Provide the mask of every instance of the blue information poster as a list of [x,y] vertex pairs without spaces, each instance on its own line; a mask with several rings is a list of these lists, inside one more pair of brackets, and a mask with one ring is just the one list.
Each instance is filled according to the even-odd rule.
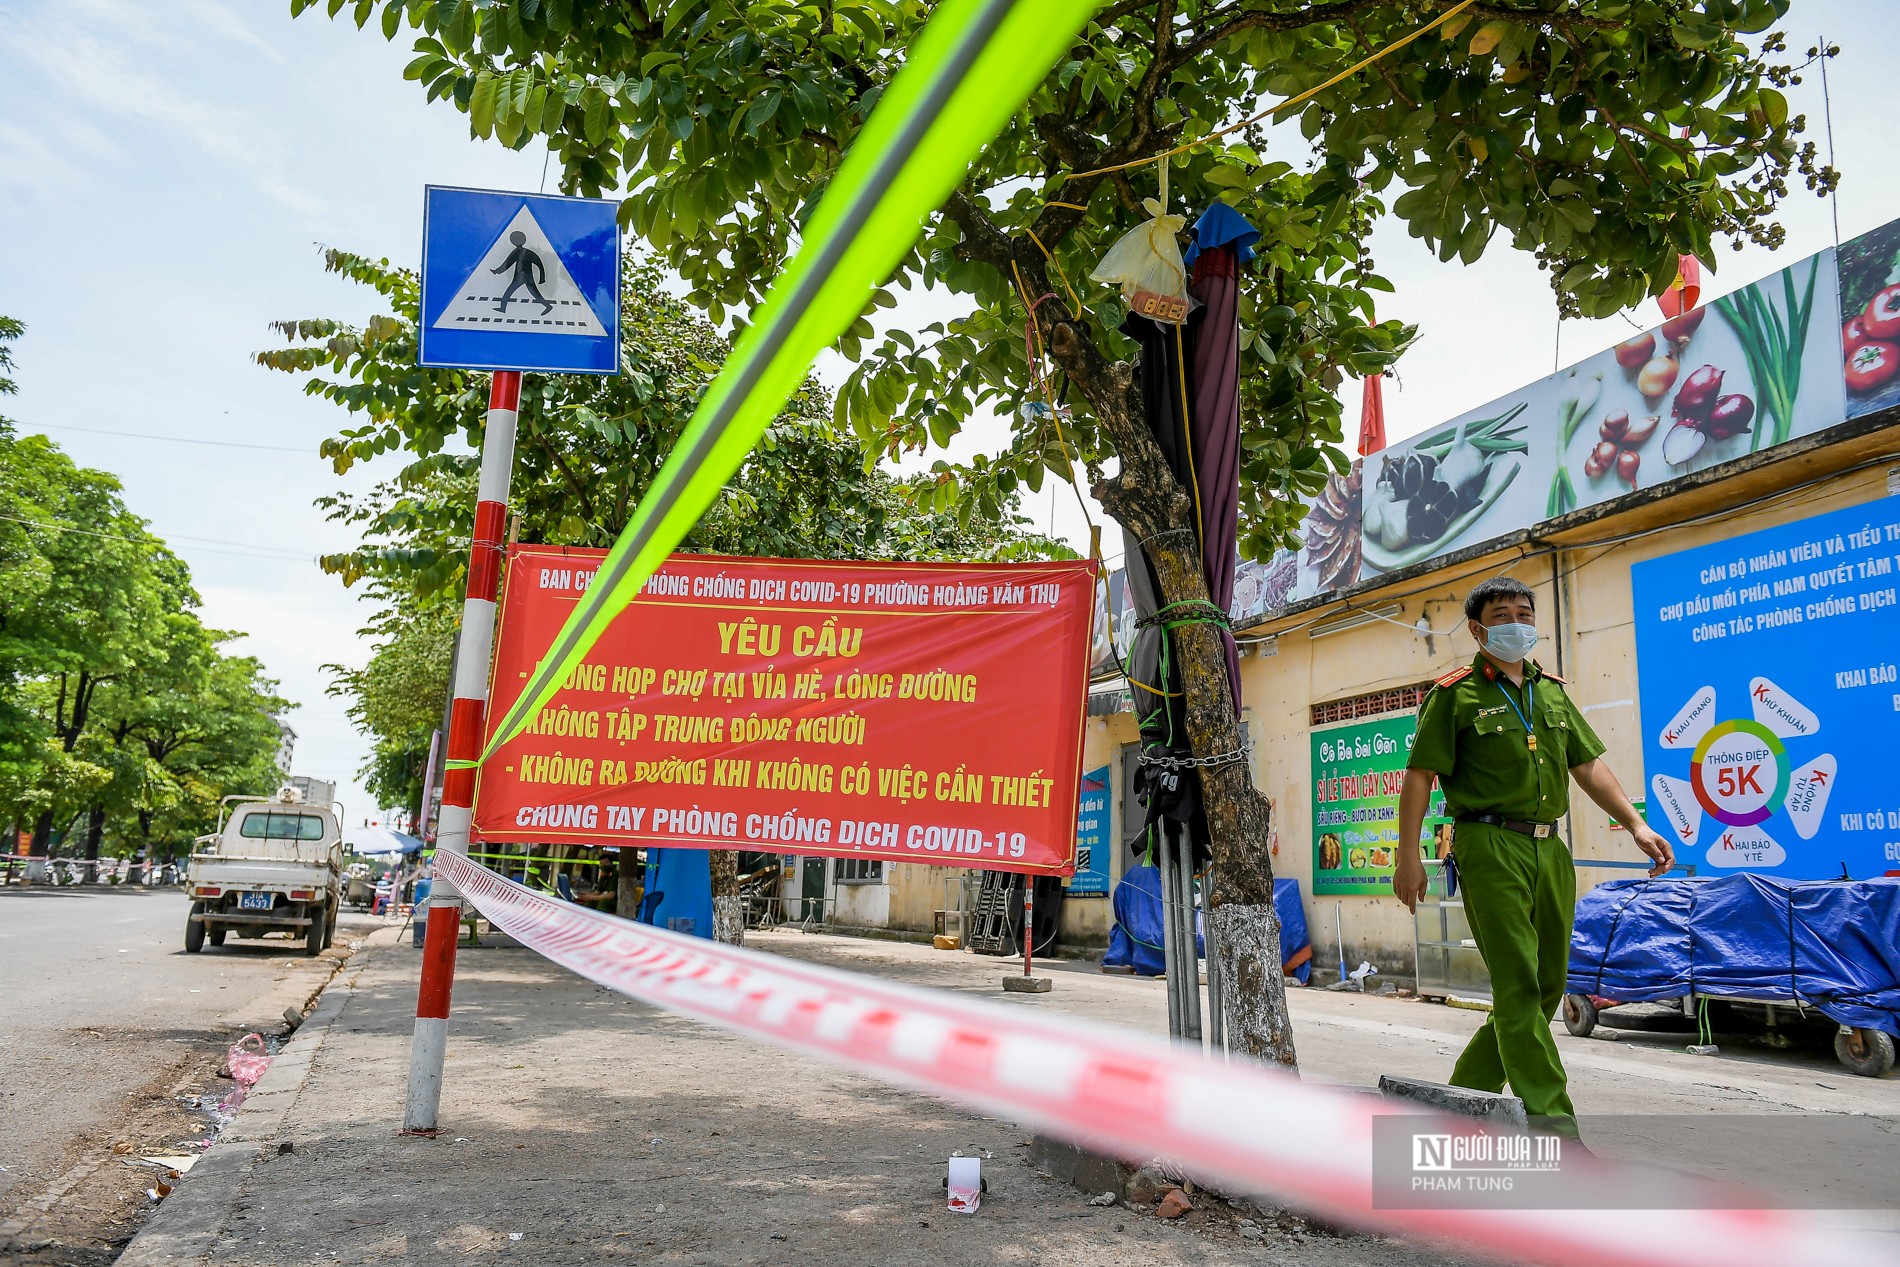
[[1109,892],[1108,855],[1102,844],[1109,830],[1110,796],[1110,767],[1105,765],[1082,775],[1078,800],[1076,870],[1067,882],[1066,891],[1071,896],[1105,895]]
[[1900,726],[1900,498],[1888,498],[1636,564],[1632,573],[1649,820],[1678,843],[1678,857],[1703,873],[1745,870],[1795,879],[1864,878],[1900,872],[1900,780],[1894,777]]

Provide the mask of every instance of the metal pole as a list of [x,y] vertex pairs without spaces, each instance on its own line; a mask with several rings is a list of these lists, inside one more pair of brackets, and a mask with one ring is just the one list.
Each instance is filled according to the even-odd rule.
[[1223,1000],[1221,990],[1222,975],[1220,957],[1216,940],[1214,922],[1207,920],[1205,935],[1208,970],[1208,1045],[1211,1053],[1225,1056],[1226,1047]]
[[1186,973],[1183,994],[1183,1037],[1197,1046],[1202,1042],[1202,1022],[1200,956],[1197,946],[1193,844],[1184,826],[1175,847],[1177,874],[1176,891],[1180,932],[1179,942]]
[[1024,923],[1024,967],[1023,974],[1026,978],[1031,975],[1031,963],[1033,952],[1034,929],[1033,924],[1034,898],[1034,876],[1025,874],[1022,878],[1024,886],[1023,913]]
[[[466,596],[458,640],[436,849],[466,854],[472,813],[476,760],[481,752],[498,589],[504,552],[503,538],[518,417],[521,377],[518,371],[497,371],[492,375],[490,403],[482,451]],[[461,917],[461,895],[438,869],[430,895],[403,1128],[407,1133],[430,1133],[436,1130],[446,1043],[446,1030]]]
[[[1834,142],[1832,129],[1831,98],[1827,66],[1829,45],[1824,34],[1818,41],[1819,59],[1823,86],[1825,131],[1828,148],[1828,164],[1831,169],[1835,162]],[[1835,245],[1838,251],[1840,244],[1840,231],[1838,213],[1838,187],[1829,194]]]
[[1181,988],[1183,979],[1180,965],[1178,924],[1175,915],[1175,870],[1173,860],[1173,826],[1164,818],[1157,843],[1157,867],[1161,883],[1162,923],[1165,977],[1170,1037],[1179,1041],[1183,1034]]
[[419,803],[418,817],[411,834],[426,842],[428,836],[427,832],[437,788],[436,783],[438,762],[443,732],[440,728],[432,731],[425,768],[422,792]]

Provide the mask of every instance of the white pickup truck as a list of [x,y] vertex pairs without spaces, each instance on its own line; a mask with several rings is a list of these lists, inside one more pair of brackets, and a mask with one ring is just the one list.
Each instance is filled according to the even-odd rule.
[[185,951],[196,954],[206,943],[221,946],[229,932],[248,938],[283,931],[304,942],[304,953],[313,957],[331,943],[341,898],[344,852],[338,820],[329,807],[305,802],[301,789],[286,784],[273,798],[253,798],[238,804],[217,834],[200,838],[189,863],[186,884],[192,903],[185,936]]

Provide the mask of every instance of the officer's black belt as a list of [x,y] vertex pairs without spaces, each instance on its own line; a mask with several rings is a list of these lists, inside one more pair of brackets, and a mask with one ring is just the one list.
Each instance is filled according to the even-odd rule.
[[1494,814],[1469,814],[1459,816],[1456,821],[1463,823],[1476,823],[1501,827],[1505,830],[1539,839],[1553,836],[1556,832],[1556,823],[1540,823],[1514,819]]

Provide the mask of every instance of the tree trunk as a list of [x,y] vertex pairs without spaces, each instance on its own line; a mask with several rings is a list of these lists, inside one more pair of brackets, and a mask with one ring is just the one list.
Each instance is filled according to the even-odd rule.
[[713,849],[710,853],[711,882],[715,941],[733,945],[743,945],[744,919],[743,899],[740,895],[737,851]]
[[25,879],[28,884],[43,883],[46,877],[54,813],[49,809],[41,812],[35,820],[29,848]]
[[[1220,958],[1222,1000],[1230,1049],[1257,1060],[1293,1067],[1297,1061],[1285,990],[1273,893],[1268,806],[1254,785],[1230,691],[1223,642],[1214,625],[1189,622],[1172,631],[1181,669],[1189,742],[1197,759],[1231,755],[1232,759],[1199,768],[1214,861],[1206,914]],[[1056,316],[1045,309],[1049,345],[1073,385],[1083,393],[1121,461],[1118,475],[1098,481],[1093,490],[1106,510],[1145,546],[1166,604],[1209,600],[1191,501],[1174,477],[1145,423],[1131,365],[1106,361],[1085,329]]]
[[[1207,900],[1208,923],[1216,931],[1230,1049],[1255,1059],[1294,1067],[1296,1058],[1286,1000],[1275,913],[1267,804],[1254,786],[1230,692],[1223,642],[1212,625],[1191,622],[1175,630],[1175,652],[1181,665],[1189,743],[1197,759],[1236,757],[1199,769],[1214,858],[1213,881]],[[1098,478],[1093,491],[1106,510],[1144,545],[1155,570],[1163,604],[1209,600],[1192,505],[1148,428],[1132,365],[1105,357],[1083,313],[1068,313],[1059,302],[1032,308],[1042,339],[1070,385],[1084,399],[1120,469],[1112,478]],[[1042,251],[1079,224],[1094,186],[1089,177],[1065,187],[1076,207],[1044,209],[1035,245],[1001,231],[978,199],[963,191],[953,194],[945,209],[964,234],[959,256],[987,264],[1004,277],[1025,276],[1029,295],[1055,293]],[[1073,170],[1090,170],[1165,147],[1172,138],[1153,134],[1144,102],[1136,101],[1136,133],[1124,142],[1127,152],[1101,150],[1081,135],[1050,136],[1050,152]],[[1160,91],[1161,78],[1150,75],[1138,87],[1137,98]]]
[[103,806],[96,805],[89,810],[84,848],[86,882],[90,883],[96,880],[104,825],[106,815]]
[[643,876],[644,870],[638,860],[637,853],[633,847],[622,845],[620,852],[620,863],[618,867],[615,912],[620,918],[632,920],[637,916],[639,904],[644,894]]

